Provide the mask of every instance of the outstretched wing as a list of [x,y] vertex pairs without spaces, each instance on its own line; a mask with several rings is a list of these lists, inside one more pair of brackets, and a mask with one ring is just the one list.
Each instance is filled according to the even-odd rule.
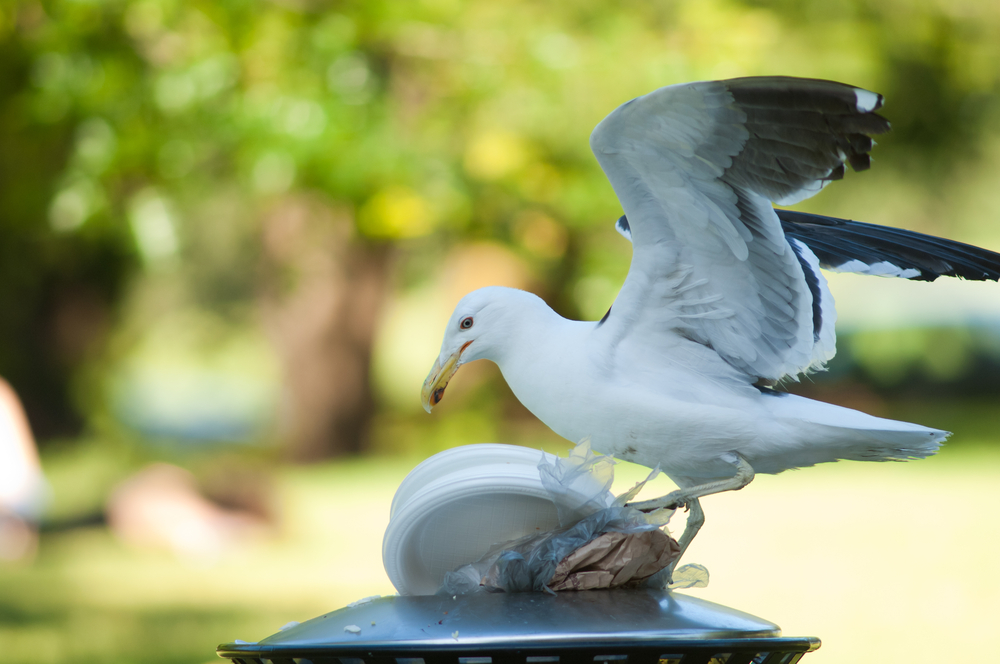
[[778,209],[776,212],[786,236],[802,241],[817,258],[822,268],[837,272],[847,272],[904,278],[919,281],[933,281],[940,276],[949,276],[972,280],[1000,280],[1000,254],[968,244],[902,229],[788,210]]
[[709,347],[732,366],[751,376],[774,380],[820,365],[833,355],[832,319],[824,322],[823,312],[834,313],[822,277],[809,266],[818,259],[803,243],[789,244],[772,203],[790,204],[809,197],[843,174],[847,163],[856,171],[869,168],[870,135],[888,131],[888,121],[874,113],[883,103],[880,95],[835,82],[781,77],[760,77],[669,86],[631,101],[616,109],[594,129],[590,144],[624,208],[634,251],[630,272],[605,324],[622,344],[670,344],[680,335]]

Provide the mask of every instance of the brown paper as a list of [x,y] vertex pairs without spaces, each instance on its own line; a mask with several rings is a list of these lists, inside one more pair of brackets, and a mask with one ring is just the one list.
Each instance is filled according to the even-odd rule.
[[552,590],[582,590],[619,587],[630,584],[638,584],[669,565],[679,554],[679,544],[659,529],[629,534],[617,532],[604,533],[567,555],[557,566],[554,574],[547,585]]

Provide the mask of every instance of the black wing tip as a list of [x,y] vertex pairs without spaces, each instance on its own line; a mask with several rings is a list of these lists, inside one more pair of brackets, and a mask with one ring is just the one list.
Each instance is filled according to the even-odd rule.
[[871,137],[891,130],[888,120],[875,112],[884,105],[884,96],[856,86],[822,79],[765,76],[730,79],[718,82],[731,95],[734,106],[745,114],[744,124],[750,135],[739,158],[727,172],[730,184],[746,186],[776,202],[792,203],[817,192],[817,186],[842,178],[847,168],[858,172],[870,169],[872,161],[869,155],[875,144]]
[[904,279],[932,282],[942,275],[973,281],[1000,281],[1000,254],[980,247],[908,230],[777,208],[776,212],[786,236],[797,239],[810,248],[820,261],[821,267],[837,270],[855,260],[869,266],[886,262],[901,271],[914,270],[918,273]]
[[622,215],[615,223],[616,230],[624,237],[631,242],[632,240],[632,235],[629,223],[626,216]]
[[741,104],[751,106],[772,104],[776,100],[802,110],[812,109],[829,113],[873,115],[884,106],[885,99],[883,95],[854,85],[826,79],[783,76],[749,76],[718,81],[728,89]]
[[805,281],[811,296],[813,335],[814,342],[818,344],[823,326],[822,305],[822,290],[820,286],[820,276],[805,257],[798,242],[789,242],[791,247],[801,267]]
[[870,169],[871,165],[871,156],[866,152],[851,152],[848,156],[848,161],[852,169],[856,172],[864,171]]
[[788,393],[776,390],[771,387],[758,383],[752,385],[763,395],[768,396],[779,397],[783,397],[788,395]]

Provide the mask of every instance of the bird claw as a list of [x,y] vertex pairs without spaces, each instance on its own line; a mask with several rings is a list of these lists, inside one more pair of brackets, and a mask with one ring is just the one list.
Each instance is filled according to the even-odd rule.
[[675,510],[683,507],[686,512],[690,509],[690,500],[676,491],[661,498],[652,500],[628,503],[627,505],[645,513],[649,513],[661,509]]
[[[690,509],[689,504],[690,503],[677,501],[664,505],[662,509],[677,510],[683,508],[683,511],[687,512]],[[639,510],[645,512],[650,512],[661,508],[647,508]]]

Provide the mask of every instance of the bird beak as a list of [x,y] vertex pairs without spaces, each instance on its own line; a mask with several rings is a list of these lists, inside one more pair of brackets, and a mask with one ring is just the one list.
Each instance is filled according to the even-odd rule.
[[472,342],[468,341],[460,349],[447,358],[442,366],[440,357],[436,359],[432,368],[422,387],[421,396],[423,406],[426,412],[430,413],[433,407],[441,401],[447,384],[457,371],[461,363],[461,356],[464,351]]

